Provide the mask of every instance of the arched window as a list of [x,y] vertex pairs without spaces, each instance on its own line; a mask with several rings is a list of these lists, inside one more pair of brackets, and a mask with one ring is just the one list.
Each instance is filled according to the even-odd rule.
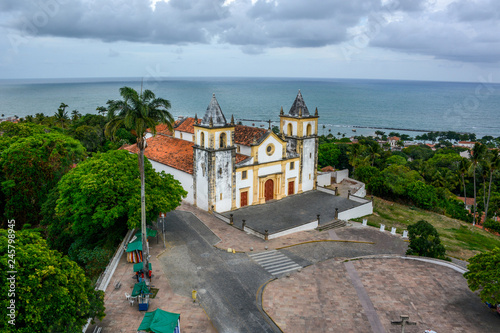
[[222,133],[220,134],[220,138],[219,142],[220,140],[219,144],[220,142],[220,148],[225,148],[226,146],[226,133]]
[[307,136],[311,136],[312,127],[309,123],[306,128],[306,134]]
[[205,146],[205,137],[204,132],[201,132],[200,137],[200,146],[203,147]]
[[293,134],[293,127],[291,123],[289,123],[288,126],[288,131],[287,131],[289,136],[292,136]]

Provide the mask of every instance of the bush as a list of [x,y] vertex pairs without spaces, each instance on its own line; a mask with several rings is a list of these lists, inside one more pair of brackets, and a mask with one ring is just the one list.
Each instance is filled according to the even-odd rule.
[[428,222],[424,220],[421,220],[416,223],[408,226],[410,244],[406,254],[411,255],[423,256],[432,258],[445,259],[446,250],[441,243],[439,235],[436,229]]
[[496,221],[489,219],[484,222],[483,227],[499,233],[500,233],[500,223]]

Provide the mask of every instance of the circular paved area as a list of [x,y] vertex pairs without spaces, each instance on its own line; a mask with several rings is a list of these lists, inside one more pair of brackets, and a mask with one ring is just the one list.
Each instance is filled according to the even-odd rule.
[[269,283],[265,289],[263,297],[263,307],[283,331],[288,333],[295,332],[401,332],[401,326],[392,326],[390,321],[399,320],[401,315],[409,315],[411,320],[418,324],[404,328],[406,333],[420,333],[427,329],[432,329],[438,333],[465,332],[469,333],[500,332],[500,316],[487,309],[477,296],[468,289],[466,281],[461,274],[449,268],[429,263],[411,260],[389,259],[364,259],[345,262],[339,259],[325,261],[293,274],[288,278],[283,278]]

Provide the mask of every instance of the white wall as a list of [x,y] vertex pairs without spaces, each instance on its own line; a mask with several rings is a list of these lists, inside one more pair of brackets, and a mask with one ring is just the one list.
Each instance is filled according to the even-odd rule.
[[176,179],[180,182],[185,191],[189,192],[187,196],[183,201],[193,204],[194,202],[193,176],[190,174],[180,170],[173,168],[152,160],[148,160],[152,163],[153,168],[158,172],[164,171],[172,175]]
[[[196,188],[196,204],[199,208],[204,210],[208,210],[208,181],[207,175],[208,171],[208,154],[202,150],[196,149],[192,149],[196,155]],[[205,175],[203,175],[203,170],[205,170]]]
[[302,166],[302,191],[308,191],[313,189],[315,180],[314,181],[314,176],[315,170],[314,170],[316,155],[316,146],[314,137],[303,141],[302,160],[303,165]]
[[331,172],[318,172],[317,177],[318,186],[327,186],[331,185]]
[[237,144],[237,145],[240,149],[239,153],[237,150],[238,153],[249,156],[251,155],[251,148],[250,146],[246,146]]
[[336,179],[336,183],[338,184],[339,183],[343,180],[349,177],[349,173],[348,169],[343,169],[345,170],[339,170],[334,172],[334,174],[333,174]]
[[[259,163],[266,163],[281,160],[283,155],[283,148],[280,141],[277,140],[277,139],[270,135],[265,141],[261,143],[258,149],[258,159]],[[268,155],[267,152],[267,148],[270,143],[274,146],[274,151],[272,155]]]
[[259,168],[258,172],[258,176],[260,177],[268,175],[277,173],[282,172],[280,163],[276,165],[269,166],[267,167],[263,167]]
[[[215,210],[218,212],[225,212],[231,210],[232,198],[231,199],[232,187],[232,154],[230,150],[225,150],[216,152],[215,165],[215,173],[216,177],[215,186]],[[222,193],[222,199],[220,198]]]
[[232,141],[231,132],[230,130],[225,130],[227,131],[218,131],[214,133],[214,140],[215,146],[214,146],[216,149],[220,148],[220,135],[223,133],[227,134],[226,135],[226,145],[225,147],[232,145]]
[[[194,142],[194,135],[190,133],[187,132],[175,131],[175,137],[181,139],[188,141]],[[181,137],[182,135],[182,139]]]
[[348,210],[343,212],[339,212],[338,218],[341,220],[348,220],[365,216],[373,214],[373,206],[371,201],[368,201],[368,202],[364,204],[354,208]]
[[247,179],[241,179],[242,173],[241,171],[237,171],[236,174],[236,207],[239,208],[241,203],[240,189],[245,189],[245,191],[248,191],[248,205],[251,205],[253,201],[253,170],[247,170]]
[[294,169],[290,171],[290,163],[292,162],[287,162],[286,165],[285,176],[286,182],[285,187],[286,195],[289,195],[288,190],[288,182],[292,180],[294,180],[295,181],[294,186],[294,194],[296,194],[298,190],[299,162],[297,159],[295,162],[294,160]]

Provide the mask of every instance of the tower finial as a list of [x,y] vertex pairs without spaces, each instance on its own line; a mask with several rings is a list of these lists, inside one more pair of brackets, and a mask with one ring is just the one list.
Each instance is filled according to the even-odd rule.
[[194,119],[195,125],[199,122],[198,121],[197,113],[195,113],[195,115]]
[[235,125],[234,120],[234,115],[231,116],[231,121],[230,125],[234,125],[233,126]]
[[283,108],[283,106],[281,106],[280,115],[284,115]]
[[318,109],[316,106],[315,112],[315,116],[318,116]]

